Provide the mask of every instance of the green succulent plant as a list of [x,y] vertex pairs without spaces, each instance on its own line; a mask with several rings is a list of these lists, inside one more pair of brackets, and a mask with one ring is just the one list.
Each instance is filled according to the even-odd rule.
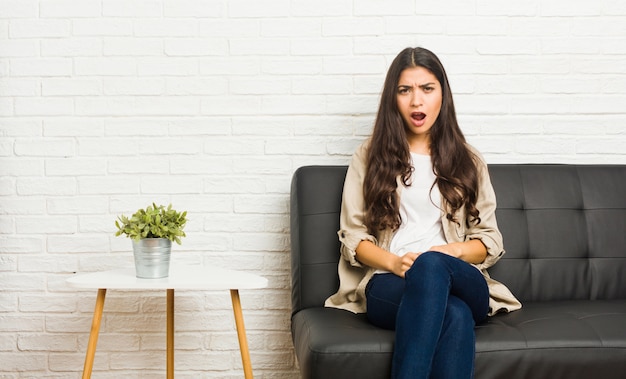
[[154,203],[145,209],[139,209],[129,218],[123,215],[119,216],[115,223],[118,230],[115,235],[119,236],[123,234],[132,239],[137,240],[148,238],[166,238],[181,245],[181,238],[187,236],[183,230],[187,221],[186,217],[187,211],[180,213],[172,208],[171,204],[166,208],[162,205],[158,206]]

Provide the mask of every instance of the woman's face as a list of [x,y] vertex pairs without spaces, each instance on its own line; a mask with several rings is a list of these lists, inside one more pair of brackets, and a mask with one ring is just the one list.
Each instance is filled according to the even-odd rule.
[[402,71],[398,83],[396,96],[398,109],[404,121],[408,140],[412,147],[414,143],[425,142],[429,142],[429,132],[439,115],[442,103],[442,91],[441,84],[431,72],[425,68],[421,67],[416,67],[412,68],[408,68]]

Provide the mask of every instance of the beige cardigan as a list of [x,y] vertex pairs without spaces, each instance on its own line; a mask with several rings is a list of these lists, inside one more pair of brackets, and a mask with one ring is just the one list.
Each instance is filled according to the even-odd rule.
[[[376,235],[369,234],[363,222],[364,216],[363,182],[366,170],[366,160],[369,141],[365,141],[356,151],[349,166],[344,184],[340,222],[339,238],[341,242],[341,257],[338,269],[340,284],[338,292],[326,299],[325,306],[343,309],[358,313],[366,313],[365,287],[376,270],[357,261],[355,249],[362,240],[369,240],[388,251],[394,233],[391,229],[384,230]],[[490,278],[486,269],[496,263],[504,253],[502,237],[498,229],[495,216],[496,200],[485,161],[476,150],[470,148],[477,158],[479,178],[479,189],[476,207],[480,212],[481,223],[466,228],[466,223],[461,221],[457,224],[448,220],[442,212],[442,222],[445,238],[448,243],[479,239],[487,247],[487,257],[483,263],[474,266],[482,272],[488,284],[490,296],[490,315],[503,311],[509,312],[521,308],[521,304],[508,289],[506,286]],[[456,215],[457,220],[465,220],[465,212],[463,208]],[[401,196],[403,186],[398,178],[397,196]]]

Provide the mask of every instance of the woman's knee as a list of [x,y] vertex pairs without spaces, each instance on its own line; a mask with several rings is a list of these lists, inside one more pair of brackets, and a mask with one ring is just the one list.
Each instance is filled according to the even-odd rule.
[[413,265],[414,266],[417,264],[425,265],[438,264],[442,261],[442,253],[437,252],[433,251],[428,251],[420,254],[415,261]]
[[443,253],[436,252],[432,251],[421,253],[418,257],[414,262],[411,268],[407,272],[409,275],[413,272],[418,272],[422,273],[429,272],[436,272],[440,270],[445,268],[445,260],[446,258]]

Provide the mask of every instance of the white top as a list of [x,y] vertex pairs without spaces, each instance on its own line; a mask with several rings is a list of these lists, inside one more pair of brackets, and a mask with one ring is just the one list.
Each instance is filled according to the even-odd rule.
[[251,273],[214,267],[210,267],[171,264],[168,278],[150,279],[143,279],[137,278],[134,268],[119,269],[75,275],[66,280],[68,285],[75,288],[106,289],[145,290],[152,289],[178,289],[213,290],[236,289],[252,289],[265,288],[268,283],[266,278]]
[[[411,176],[410,186],[403,187],[400,199],[400,214],[402,223],[392,239],[389,250],[396,255],[401,256],[409,252],[424,252],[433,246],[446,244],[441,222],[442,212],[440,208],[441,196],[437,186],[433,186],[436,177],[433,171],[430,156],[411,153],[412,163],[414,170]],[[386,272],[379,269],[377,272]]]

